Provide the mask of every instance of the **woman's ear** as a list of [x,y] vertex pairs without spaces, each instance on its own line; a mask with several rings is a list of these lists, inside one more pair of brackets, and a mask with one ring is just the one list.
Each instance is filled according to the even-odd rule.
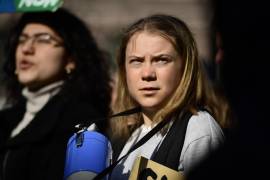
[[65,70],[67,74],[71,74],[71,73],[76,67],[75,62],[73,60],[69,59],[65,67]]

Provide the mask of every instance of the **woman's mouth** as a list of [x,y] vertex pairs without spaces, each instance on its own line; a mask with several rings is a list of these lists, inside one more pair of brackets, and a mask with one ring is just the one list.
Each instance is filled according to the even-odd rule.
[[33,62],[32,64],[31,62],[26,60],[22,60],[19,64],[19,70],[26,70],[32,67],[33,66]]
[[160,88],[156,87],[142,87],[144,88],[140,88],[139,91],[140,91],[147,95],[152,95],[156,93],[156,92],[160,90]]

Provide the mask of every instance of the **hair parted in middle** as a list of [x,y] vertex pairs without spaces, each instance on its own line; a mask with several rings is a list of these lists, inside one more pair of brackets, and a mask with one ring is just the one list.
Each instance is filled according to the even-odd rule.
[[[116,103],[113,110],[116,112],[120,112],[127,109],[137,106],[139,106],[130,95],[128,91],[126,79],[126,72],[125,65],[127,44],[133,35],[142,32],[152,33],[160,36],[171,42],[177,53],[182,58],[184,67],[183,68],[182,78],[180,81],[178,86],[173,95],[165,106],[155,114],[153,121],[156,123],[169,116],[177,111],[186,111],[188,110],[195,114],[197,113],[198,107],[202,107],[208,110],[222,127],[226,122],[224,114],[222,114],[222,110],[219,106],[218,100],[215,92],[208,80],[198,56],[198,51],[196,43],[192,33],[185,22],[175,17],[164,14],[156,14],[140,19],[125,30],[120,46],[117,59],[118,67],[118,82]],[[112,121],[112,129],[114,135],[119,136],[126,137],[130,135],[134,129],[141,125],[143,122],[141,114],[138,114],[130,117],[122,117],[117,120]]]

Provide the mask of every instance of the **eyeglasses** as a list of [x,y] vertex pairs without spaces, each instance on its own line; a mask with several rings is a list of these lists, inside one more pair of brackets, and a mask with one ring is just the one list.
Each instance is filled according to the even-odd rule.
[[18,39],[18,45],[25,45],[28,41],[32,40],[32,45],[38,46],[49,45],[58,46],[62,46],[63,44],[63,42],[62,42],[55,37],[47,33],[38,33],[31,36],[29,36],[25,34],[20,35]]

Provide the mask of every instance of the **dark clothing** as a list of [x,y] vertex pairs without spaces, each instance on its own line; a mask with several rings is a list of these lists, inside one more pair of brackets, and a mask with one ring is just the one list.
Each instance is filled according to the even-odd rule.
[[180,157],[184,143],[186,131],[188,124],[189,120],[193,114],[192,113],[188,111],[181,116],[181,114],[177,115],[176,119],[173,124],[156,153],[155,153],[151,159],[158,163],[178,171]]
[[104,117],[105,115],[96,111],[92,105],[81,101],[66,99],[64,96],[56,95],[38,112],[32,122],[16,136],[10,139],[10,133],[23,118],[26,101],[22,101],[12,108],[4,110],[0,112],[0,145],[1,155],[0,153],[1,180],[13,180],[17,179],[24,180],[59,180],[63,179],[66,148],[68,140],[76,131],[74,126],[79,123],[85,122],[98,117]]

